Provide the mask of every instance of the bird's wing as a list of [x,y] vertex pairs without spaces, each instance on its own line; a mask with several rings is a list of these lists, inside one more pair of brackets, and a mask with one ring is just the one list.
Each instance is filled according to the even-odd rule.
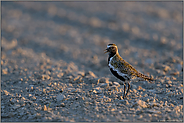
[[121,58],[120,57],[119,64],[119,69],[121,72],[126,73],[129,75],[135,75],[135,77],[138,73],[138,71],[131,65],[127,62]]
[[137,77],[138,77],[142,78],[146,80],[154,80],[154,79],[147,76],[139,72],[130,64],[124,60],[120,57],[119,60],[119,67],[118,67],[120,71],[129,75],[130,76],[134,75],[132,76]]

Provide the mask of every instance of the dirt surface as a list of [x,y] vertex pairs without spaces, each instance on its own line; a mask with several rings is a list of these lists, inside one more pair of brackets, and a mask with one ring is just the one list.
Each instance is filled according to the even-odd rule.
[[[87,121],[97,122],[108,121],[164,121],[174,121],[181,122],[183,119],[183,81],[182,26],[182,2],[2,2],[2,19],[1,76],[1,121],[62,121],[68,121],[72,122]],[[118,98],[123,95],[123,86],[121,81],[117,79],[111,74],[107,64],[107,59],[108,55],[103,53],[108,43],[114,43],[118,46],[120,55],[138,70],[148,76],[152,75],[157,81],[150,83],[146,81],[132,81],[130,90],[127,99]]]

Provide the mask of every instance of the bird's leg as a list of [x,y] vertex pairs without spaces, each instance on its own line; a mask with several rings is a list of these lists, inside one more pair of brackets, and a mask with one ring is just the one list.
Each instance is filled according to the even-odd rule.
[[129,91],[130,87],[130,83],[128,83],[128,87],[127,92],[125,96],[126,97]]
[[123,100],[125,97],[126,87],[126,83],[124,83],[124,91]]

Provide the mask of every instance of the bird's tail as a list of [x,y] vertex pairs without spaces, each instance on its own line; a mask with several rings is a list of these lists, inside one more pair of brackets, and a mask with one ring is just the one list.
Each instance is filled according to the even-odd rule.
[[137,76],[144,79],[145,80],[152,81],[156,80],[155,79],[147,76],[141,73],[138,73]]

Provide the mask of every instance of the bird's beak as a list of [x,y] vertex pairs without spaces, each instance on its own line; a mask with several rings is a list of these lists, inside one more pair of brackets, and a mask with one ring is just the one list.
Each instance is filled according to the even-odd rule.
[[107,50],[109,49],[105,49],[104,52],[104,54],[110,51]]

